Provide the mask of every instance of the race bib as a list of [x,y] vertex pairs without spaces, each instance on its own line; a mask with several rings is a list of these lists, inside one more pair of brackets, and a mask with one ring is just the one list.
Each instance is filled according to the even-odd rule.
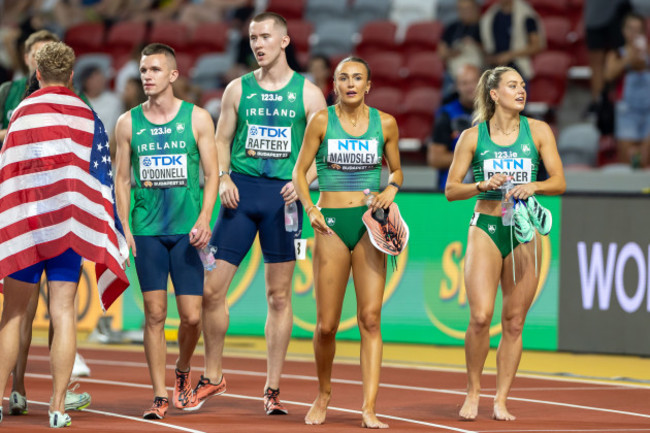
[[295,250],[296,260],[305,260],[306,258],[307,240],[305,239],[294,239],[294,246]]
[[285,159],[290,157],[291,153],[291,127],[273,126],[265,126],[249,124],[245,147],[247,157],[263,159]]
[[327,145],[328,146],[327,159],[328,168],[348,172],[356,172],[372,170],[380,163],[380,159],[378,155],[378,141],[375,139],[370,140],[348,139],[329,139]]
[[498,159],[486,159],[483,166],[484,172],[484,178],[487,180],[497,173],[501,173],[512,177],[514,184],[524,184],[532,182],[532,162],[530,158],[500,158]]
[[187,154],[171,154],[169,155],[148,155],[139,157],[140,173],[139,171],[140,184],[145,188],[165,188],[187,186]]

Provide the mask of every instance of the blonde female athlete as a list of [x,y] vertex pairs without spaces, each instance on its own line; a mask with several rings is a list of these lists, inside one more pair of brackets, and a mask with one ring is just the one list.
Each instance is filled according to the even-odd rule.
[[[478,196],[473,217],[470,224],[465,262],[465,282],[470,308],[470,320],[465,339],[465,347],[468,381],[467,395],[460,412],[460,418],[472,420],[477,416],[480,393],[480,378],[489,347],[489,331],[499,282],[502,289],[502,335],[497,352],[497,388],[493,408],[493,418],[500,420],[515,420],[514,416],[506,408],[506,400],[520,361],[522,349],[522,331],[526,315],[531,304],[539,281],[535,266],[536,255],[541,255],[540,241],[520,245],[510,228],[501,223],[501,185],[511,176],[515,185],[509,194],[516,199],[527,201],[528,212],[534,215],[544,211],[532,196],[537,194],[556,195],[565,192],[565,180],[553,133],[547,123],[520,115],[527,101],[523,78],[513,68],[497,67],[483,73],[477,88],[475,126],[463,132],[456,147],[445,191],[448,201],[468,199]],[[549,175],[548,180],[536,181],[538,167],[542,159]],[[471,165],[477,183],[465,185],[462,180]],[[529,223],[530,238],[537,235]]]
[[[379,382],[382,353],[382,339],[380,329],[381,310],[386,276],[386,259],[384,254],[373,247],[362,221],[362,215],[367,209],[363,190],[367,188],[375,193],[370,209],[387,208],[392,203],[403,179],[398,148],[398,129],[394,117],[365,105],[364,96],[370,89],[370,69],[363,59],[350,57],[339,62],[334,75],[334,85],[338,100],[336,104],[318,112],[307,127],[303,144],[293,174],[294,185],[315,232],[315,243],[313,256],[317,313],[317,325],[313,340],[319,384],[319,393],[305,418],[306,424],[321,424],[325,422],[327,408],[331,394],[331,376],[335,347],[335,336],[340,321],[342,305],[351,268],[357,300],[357,315],[361,338],[361,364],[364,400],[362,410],[362,427],[387,429],[388,425],[377,420],[375,406]],[[321,195],[317,207],[310,198],[306,174],[315,158]],[[389,185],[379,194],[381,167],[384,156],[390,170]]]

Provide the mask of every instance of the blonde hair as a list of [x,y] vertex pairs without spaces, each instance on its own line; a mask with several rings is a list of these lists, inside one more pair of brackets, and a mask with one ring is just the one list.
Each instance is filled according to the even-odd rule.
[[39,31],[32,33],[26,40],[24,44],[25,49],[25,53],[29,53],[31,49],[36,43],[43,42],[58,42],[60,41],[59,37],[55,34],[47,30],[39,30]]
[[40,73],[41,81],[48,83],[58,83],[67,85],[70,79],[75,61],[75,54],[71,47],[62,42],[52,42],[45,45],[36,52],[35,57],[37,69]]
[[507,72],[517,72],[514,68],[506,66],[499,66],[492,69],[486,70],[481,76],[478,84],[474,103],[475,111],[473,123],[477,124],[490,119],[494,115],[496,107],[495,101],[491,98],[490,91],[494,89],[498,88],[502,75]]

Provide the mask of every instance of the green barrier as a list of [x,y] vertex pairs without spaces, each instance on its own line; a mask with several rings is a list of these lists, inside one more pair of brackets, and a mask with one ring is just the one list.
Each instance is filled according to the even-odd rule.
[[[399,209],[410,229],[411,236],[408,248],[399,256],[395,270],[388,261],[388,272],[382,316],[382,332],[385,341],[394,342],[462,345],[465,331],[469,320],[469,312],[463,279],[464,256],[469,222],[474,206],[474,200],[450,203],[441,194],[407,193],[398,194]],[[557,335],[559,264],[560,198],[554,197],[541,197],[540,202],[554,213],[554,227],[550,235],[544,238],[542,259],[539,264],[540,286],[527,318],[523,338],[525,349],[557,350]],[[230,318],[229,335],[264,335],[266,308],[263,259],[257,242],[242,263],[229,290]],[[303,228],[303,237],[307,239],[307,258],[297,262],[293,283],[294,337],[312,338],[316,316],[311,256],[313,244],[313,230],[306,224]],[[123,329],[140,329],[143,323],[142,298],[133,265],[126,271],[132,284],[125,294]],[[350,277],[344,302],[339,337],[343,339],[359,340],[359,332],[356,323],[356,303],[353,283]],[[501,298],[499,293],[491,329],[491,346],[497,346],[500,330]],[[167,327],[174,328],[178,326],[178,318],[170,282]],[[219,211],[216,207],[213,220]]]

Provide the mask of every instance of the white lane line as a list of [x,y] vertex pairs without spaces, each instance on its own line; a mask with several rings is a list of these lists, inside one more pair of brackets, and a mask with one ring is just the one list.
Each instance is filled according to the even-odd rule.
[[[650,419],[650,414],[646,414],[626,411],[565,403],[543,400],[520,398],[522,397],[509,397],[509,399],[523,402],[565,407],[601,412],[632,416]],[[384,388],[413,391],[464,396],[466,392],[462,391],[422,387],[392,384],[380,383],[380,387]],[[146,363],[136,362],[125,362],[96,360],[90,363],[109,365],[124,366],[128,365],[146,368]],[[266,377],[266,373],[241,370],[223,369],[224,373],[242,375],[261,377]],[[317,378],[312,376],[288,374],[282,374],[283,378],[316,382]],[[362,386],[362,382],[358,380],[334,379],[333,377],[332,382],[345,384]],[[494,394],[481,394],[481,398],[494,398]],[[175,365],[167,365],[166,369],[174,369]],[[88,381],[88,379],[78,379],[81,381]],[[195,370],[203,371],[202,367]]]
[[[111,412],[109,412],[86,408],[82,411],[106,416],[113,417],[150,424],[191,433],[207,433],[203,431],[192,429],[171,424],[129,416]],[[33,400],[27,400],[29,404],[45,406],[49,406],[49,402],[41,402]],[[47,375],[41,375],[27,374],[27,376],[33,377],[38,376],[42,376],[50,380],[51,376]],[[4,400],[8,400],[10,399],[5,397]],[[74,414],[72,417],[74,421]]]
[[[610,429],[556,429],[552,430],[553,433],[564,432],[591,432],[595,433],[600,432],[608,433],[621,432],[650,432],[650,429],[646,428],[642,428],[614,429],[608,428]],[[536,429],[525,429],[521,430],[519,429],[515,432],[519,433],[523,433],[530,432],[528,433],[540,432],[547,433],[550,431],[547,429],[542,430]],[[513,430],[481,430],[476,433],[513,433]]]
[[[457,428],[449,426],[412,419],[377,413],[378,417],[431,427],[462,433],[477,433],[476,431]],[[124,382],[87,378],[80,378],[78,382],[138,388],[144,388],[151,389],[150,385],[139,384]],[[100,414],[145,422],[152,422],[144,419],[89,409],[84,409],[83,412],[91,412]],[[232,398],[259,401],[260,396],[249,396],[237,394],[226,393],[221,396]],[[328,406],[329,410],[361,415],[361,411],[332,406]],[[284,403],[298,406],[311,407],[311,403],[307,403],[288,400],[283,400]],[[41,374],[27,373],[26,376],[39,379],[51,379],[51,375]],[[183,429],[185,431],[203,433],[196,430],[186,429],[181,427],[164,424],[153,421],[154,423],[164,425],[172,428]],[[167,391],[173,391],[173,387],[167,387]],[[36,402],[36,404],[45,404]]]

